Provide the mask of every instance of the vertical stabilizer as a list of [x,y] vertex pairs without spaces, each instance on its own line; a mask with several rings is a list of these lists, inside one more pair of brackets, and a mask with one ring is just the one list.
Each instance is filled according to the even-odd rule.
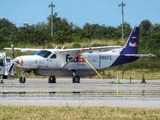
[[138,27],[134,27],[134,28],[130,34],[130,35],[126,43],[126,44],[123,49],[120,53],[121,54],[137,54],[138,52],[139,38],[140,28]]

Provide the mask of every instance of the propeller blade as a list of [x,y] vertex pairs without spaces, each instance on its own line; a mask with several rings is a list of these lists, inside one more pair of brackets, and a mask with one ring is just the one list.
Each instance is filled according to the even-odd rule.
[[11,43],[12,53],[13,58],[15,58],[15,56],[14,45],[12,44]]
[[12,70],[14,65],[14,64],[13,62],[8,72],[9,72],[9,75]]

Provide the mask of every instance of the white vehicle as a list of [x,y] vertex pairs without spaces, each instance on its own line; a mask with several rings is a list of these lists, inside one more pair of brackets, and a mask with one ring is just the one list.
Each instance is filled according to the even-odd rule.
[[[139,27],[135,27],[132,31],[127,41],[125,46],[111,46],[93,47],[87,48],[61,49],[43,49],[21,48],[15,48],[15,50],[19,50],[22,52],[34,51],[37,52],[33,55],[28,55],[16,57],[12,62],[13,64],[22,69],[22,74],[19,80],[21,84],[22,83],[25,83],[26,80],[24,76],[24,72],[29,72],[33,71],[35,75],[48,76],[49,76],[49,83],[55,83],[56,81],[56,77],[54,76],[73,76],[73,83],[78,83],[80,82],[80,78],[81,76],[92,75],[96,73],[96,71],[100,72],[105,70],[106,68],[122,64],[129,63],[135,61],[140,57],[147,56],[155,56],[151,54],[138,54],[139,34],[140,30]],[[9,50],[13,49],[11,48],[5,48],[3,49]]]
[[[12,64],[11,62],[11,58],[6,56],[6,53],[4,52],[0,52],[0,76],[4,76],[3,77],[5,80],[8,76],[9,75],[14,75],[14,71],[13,70],[15,69],[10,70]],[[9,72],[10,71],[10,74]]]

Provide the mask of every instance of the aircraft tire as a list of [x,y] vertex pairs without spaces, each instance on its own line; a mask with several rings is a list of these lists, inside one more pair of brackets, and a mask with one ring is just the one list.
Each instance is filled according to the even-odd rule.
[[19,80],[20,83],[25,83],[26,81],[25,76],[22,80],[22,77],[20,77]]
[[74,76],[73,79],[73,83],[80,83],[80,77],[78,76]]
[[48,80],[48,83],[56,83],[56,79],[55,76],[50,76]]

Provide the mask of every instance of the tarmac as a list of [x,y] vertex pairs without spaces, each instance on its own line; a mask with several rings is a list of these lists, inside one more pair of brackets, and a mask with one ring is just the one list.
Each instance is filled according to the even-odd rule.
[[146,83],[142,83],[141,84],[142,80],[132,80],[130,84],[130,80],[119,80],[120,84],[116,84],[117,81],[114,79],[91,79],[81,78],[80,83],[72,83],[72,78],[57,78],[57,83],[49,83],[47,78],[41,79],[43,78],[27,78],[25,84],[19,83],[18,78],[9,78],[11,79],[3,80],[3,84],[0,84],[0,105],[18,105],[41,106],[101,106],[124,107],[128,107],[151,108],[160,108],[160,80],[146,80]]

